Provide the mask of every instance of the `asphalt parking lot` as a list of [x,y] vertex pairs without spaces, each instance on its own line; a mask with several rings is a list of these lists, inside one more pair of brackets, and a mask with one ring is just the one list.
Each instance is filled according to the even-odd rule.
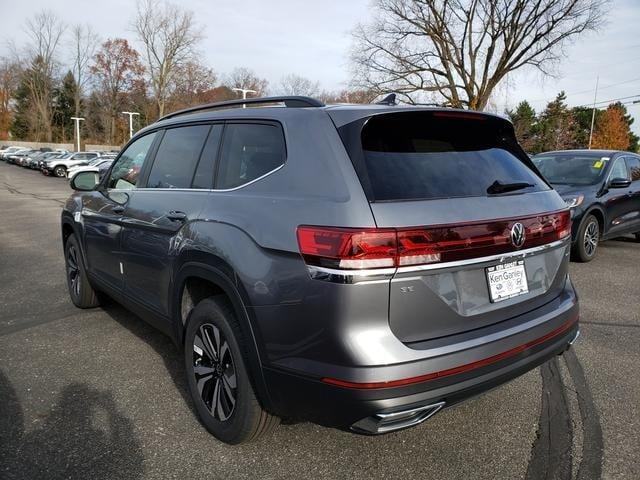
[[573,350],[509,384],[437,415],[418,427],[380,437],[357,436],[307,423],[281,425],[273,437],[241,448],[221,444],[205,431],[194,415],[183,378],[182,358],[170,340],[115,304],[89,311],[76,310],[67,298],[59,226],[60,209],[70,190],[66,181],[0,162],[0,479],[111,478],[419,478],[423,479],[546,478],[638,478],[640,474],[640,305],[640,245],[628,237],[603,243],[596,259],[588,264],[571,264],[571,275],[581,298],[582,335]]

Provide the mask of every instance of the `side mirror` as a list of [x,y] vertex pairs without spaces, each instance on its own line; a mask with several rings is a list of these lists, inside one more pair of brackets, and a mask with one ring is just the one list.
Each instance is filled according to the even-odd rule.
[[608,184],[609,188],[627,188],[631,185],[631,181],[629,179],[619,178],[614,178],[610,180]]
[[99,178],[97,173],[93,172],[80,172],[73,177],[70,182],[70,185],[73,190],[80,191],[90,191],[94,190],[99,183]]

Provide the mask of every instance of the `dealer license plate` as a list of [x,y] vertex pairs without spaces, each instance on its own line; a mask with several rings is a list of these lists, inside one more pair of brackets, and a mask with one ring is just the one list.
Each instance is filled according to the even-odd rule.
[[523,259],[518,261],[501,264],[486,268],[486,272],[490,295],[491,302],[497,302],[509,299],[522,294],[529,293],[525,267]]

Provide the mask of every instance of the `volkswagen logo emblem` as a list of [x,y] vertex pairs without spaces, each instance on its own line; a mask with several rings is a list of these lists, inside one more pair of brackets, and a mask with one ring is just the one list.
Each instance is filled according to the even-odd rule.
[[525,230],[524,226],[520,223],[516,223],[512,226],[510,235],[512,244],[517,248],[519,248],[524,244],[525,240]]

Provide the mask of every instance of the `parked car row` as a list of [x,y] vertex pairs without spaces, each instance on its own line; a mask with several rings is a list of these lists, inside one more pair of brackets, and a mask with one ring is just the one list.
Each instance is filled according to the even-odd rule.
[[40,171],[44,175],[70,179],[81,169],[86,169],[100,174],[105,172],[117,155],[115,151],[103,152],[96,151],[80,152],[71,152],[61,149],[53,150],[49,148],[34,149],[3,146],[0,150],[0,159],[8,163]]

